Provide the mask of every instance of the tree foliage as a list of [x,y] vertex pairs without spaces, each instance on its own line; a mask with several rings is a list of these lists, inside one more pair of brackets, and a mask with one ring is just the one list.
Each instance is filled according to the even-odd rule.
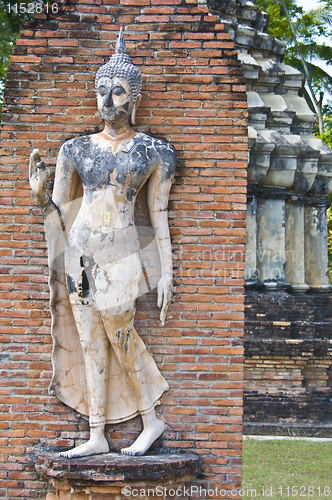
[[324,126],[324,130],[323,134],[319,134],[317,127],[315,129],[315,136],[321,139],[331,148],[332,148],[332,101],[328,101],[328,103],[322,107],[322,111]]
[[[0,0],[0,118],[1,116],[1,112],[3,93],[9,63],[13,48],[15,45],[16,41],[20,34],[20,30],[24,28],[25,22],[32,19],[33,15],[22,12],[20,12],[20,4],[27,4],[27,2],[23,0]],[[8,5],[13,6],[17,4],[17,13],[15,12],[16,8],[9,10]]]
[[[270,20],[268,32],[276,37],[287,42],[287,47],[283,61],[302,72],[304,69],[298,52],[298,48],[309,70],[310,83],[313,90],[315,104],[310,101],[310,95],[304,94],[310,106],[313,110],[316,104],[322,112],[324,125],[326,125],[326,118],[322,106],[324,93],[332,95],[332,77],[321,66],[322,61],[328,65],[332,65],[332,47],[327,43],[321,41],[322,37],[331,44],[332,40],[332,0],[320,0],[320,7],[304,12],[302,7],[298,6],[295,0],[284,0],[288,13],[296,34],[296,47],[294,41],[291,27],[284,9],[280,0],[257,0],[256,5],[269,14]],[[328,105],[325,112],[331,107]],[[322,135],[327,133],[326,129]]]

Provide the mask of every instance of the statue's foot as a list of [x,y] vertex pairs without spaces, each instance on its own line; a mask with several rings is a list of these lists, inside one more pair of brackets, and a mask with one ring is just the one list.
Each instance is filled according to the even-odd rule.
[[109,446],[105,436],[98,436],[98,438],[90,438],[89,441],[70,450],[59,453],[59,456],[69,458],[82,457],[96,454],[109,453]]
[[135,456],[139,456],[144,454],[157,439],[161,436],[164,431],[164,423],[157,419],[155,419],[153,424],[143,430],[143,431],[136,440],[131,446],[127,448],[121,449],[121,454],[126,455]]

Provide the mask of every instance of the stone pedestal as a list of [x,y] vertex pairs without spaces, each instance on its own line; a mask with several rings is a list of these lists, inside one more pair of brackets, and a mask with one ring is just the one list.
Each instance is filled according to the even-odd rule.
[[57,453],[43,453],[37,457],[35,467],[37,471],[47,478],[49,483],[55,488],[55,493],[48,493],[45,500],[113,500],[121,498],[133,499],[138,497],[142,499],[154,497],[187,499],[189,495],[185,483],[193,481],[200,470],[200,458],[194,455],[187,455],[167,454],[138,457],[127,457],[113,453],[91,457],[69,459],[60,457]]

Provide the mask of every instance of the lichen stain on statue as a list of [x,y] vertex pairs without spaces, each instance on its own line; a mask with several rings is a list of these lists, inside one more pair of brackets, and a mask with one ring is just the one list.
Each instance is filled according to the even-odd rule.
[[104,130],[99,133],[72,139],[63,144],[58,155],[54,188],[52,198],[45,192],[47,170],[36,149],[30,156],[30,182],[33,193],[42,210],[47,238],[49,255],[53,348],[53,375],[50,392],[66,404],[89,418],[90,438],[88,442],[60,454],[69,458],[109,452],[109,446],[105,436],[105,424],[124,421],[140,414],[143,422],[143,431],[131,447],[120,450],[124,455],[139,455],[145,453],[164,430],[164,424],[156,418],[154,407],[168,386],[133,326],[137,298],[140,293],[144,264],[134,221],[134,207],[137,194],[148,179],[148,208],[160,257],[162,276],[158,283],[158,305],[161,309],[160,320],[164,324],[168,314],[172,298],[172,256],[167,213],[168,200],[176,164],[174,149],[167,143],[130,129],[130,119],[135,124],[135,113],[140,101],[141,75],[127,54],[122,32],[120,31],[115,55],[97,71],[96,82],[98,109],[105,122]]

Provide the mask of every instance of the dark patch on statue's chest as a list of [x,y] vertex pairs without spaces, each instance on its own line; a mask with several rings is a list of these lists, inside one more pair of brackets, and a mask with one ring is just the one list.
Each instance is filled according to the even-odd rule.
[[98,186],[113,184],[123,186],[127,185],[129,192],[138,191],[146,178],[149,168],[146,161],[140,155],[132,154],[130,155],[123,152],[120,152],[115,155],[111,154],[108,151],[96,150],[94,151],[85,151],[85,154],[82,154],[79,162],[76,162],[76,167],[82,181],[84,188],[90,190],[100,187]]

